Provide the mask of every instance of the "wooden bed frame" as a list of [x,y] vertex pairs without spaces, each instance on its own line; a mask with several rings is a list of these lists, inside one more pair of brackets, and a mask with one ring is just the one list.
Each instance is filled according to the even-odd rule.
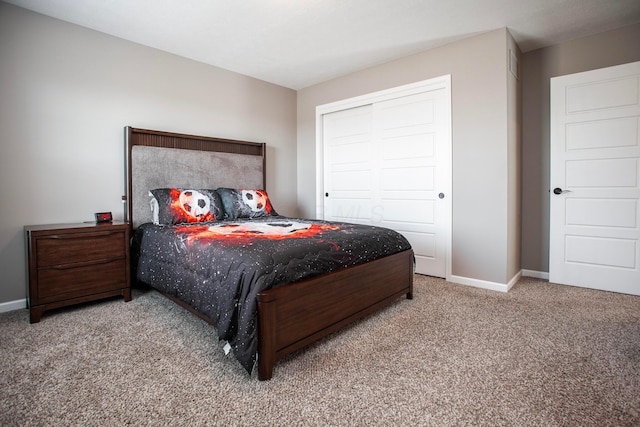
[[[266,380],[272,377],[275,363],[287,355],[389,304],[405,294],[407,299],[413,298],[413,250],[408,250],[376,260],[298,282],[277,287],[258,293],[258,380]],[[189,150],[236,154],[242,158],[249,156],[261,157],[263,185],[266,148],[265,144],[216,138],[188,135],[125,127],[126,151],[126,194],[123,198],[127,205],[125,213],[133,231],[135,224],[132,195],[134,171],[132,163],[132,151],[136,146],[159,147],[170,149]],[[169,298],[212,324],[214,322],[173,296]],[[242,188],[244,183],[239,183],[234,188]],[[200,188],[216,188],[222,185]],[[175,187],[183,184],[174,182]]]

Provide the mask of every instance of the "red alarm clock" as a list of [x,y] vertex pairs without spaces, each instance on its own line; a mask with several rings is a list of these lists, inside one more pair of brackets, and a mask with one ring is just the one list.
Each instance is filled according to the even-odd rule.
[[113,222],[112,221],[112,213],[110,212],[103,212],[99,213],[95,213],[95,219],[97,223]]

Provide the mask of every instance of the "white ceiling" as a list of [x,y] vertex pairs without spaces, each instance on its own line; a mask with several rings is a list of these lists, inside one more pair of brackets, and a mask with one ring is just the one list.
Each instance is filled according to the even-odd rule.
[[640,0],[4,0],[9,3],[66,21],[175,54],[290,88],[299,89],[343,75],[446,44],[456,40],[507,26],[521,48],[525,52],[572,39],[640,22]]

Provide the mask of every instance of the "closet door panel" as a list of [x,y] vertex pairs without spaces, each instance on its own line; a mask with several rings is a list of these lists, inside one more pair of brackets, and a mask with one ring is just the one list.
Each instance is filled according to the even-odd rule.
[[375,193],[383,207],[379,224],[396,230],[404,234],[411,243],[415,252],[417,272],[444,277],[446,272],[446,232],[439,209],[443,204],[439,197],[442,185],[439,181],[441,174],[440,169],[448,169],[445,159],[439,157],[440,152],[438,144],[443,140],[442,134],[443,124],[439,122],[439,111],[444,99],[444,88],[389,100],[374,104],[373,109],[374,126],[373,131],[377,157],[377,169],[381,178],[380,185]]
[[372,215],[373,211],[374,189],[372,182],[374,178],[373,161],[374,157],[372,135],[372,109],[370,104],[361,107],[340,111],[325,115],[323,120],[324,176],[325,199],[324,204],[324,218],[328,220],[369,224],[373,221]]

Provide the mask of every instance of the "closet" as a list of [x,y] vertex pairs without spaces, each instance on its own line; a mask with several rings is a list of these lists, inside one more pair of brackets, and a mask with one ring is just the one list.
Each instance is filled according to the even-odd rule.
[[416,273],[446,278],[450,248],[451,230],[451,114],[450,75],[324,105],[317,108],[317,207],[317,216],[325,220],[361,223],[391,228],[403,234],[411,242],[416,258]]

